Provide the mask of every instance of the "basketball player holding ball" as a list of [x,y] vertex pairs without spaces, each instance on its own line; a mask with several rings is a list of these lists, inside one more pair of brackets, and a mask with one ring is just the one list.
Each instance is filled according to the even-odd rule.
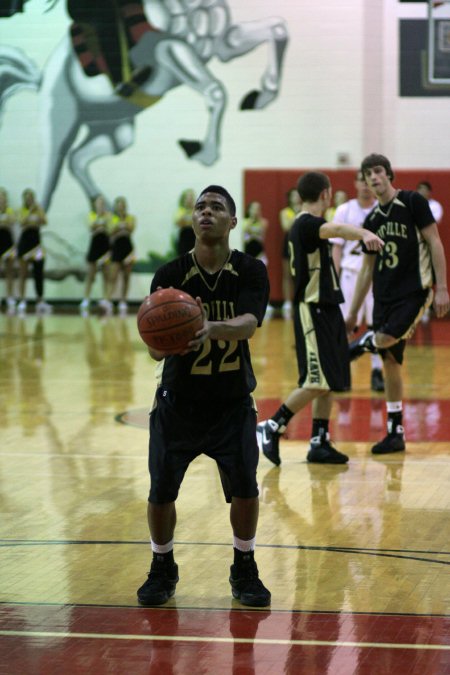
[[155,274],[150,291],[172,287],[192,295],[203,309],[203,326],[181,354],[166,354],[149,346],[151,357],[162,362],[161,377],[150,418],[149,464],[151,483],[148,507],[148,519],[153,557],[148,577],[137,593],[140,605],[151,606],[164,604],[174,593],[178,578],[178,567],[175,562],[173,549],[176,514],[175,504],[183,477],[190,463],[200,454],[206,454],[217,462],[226,502],[231,504],[230,517],[233,533],[234,558],[229,577],[233,597],[245,605],[261,607],[269,605],[271,595],[260,580],[254,554],[259,503],[256,476],[258,453],[256,438],[256,411],[251,393],[256,385],[250,357],[248,340],[262,322],[269,297],[269,281],[264,263],[229,247],[229,233],[237,224],[235,202],[222,186],[211,185],[202,191],[194,206],[193,225],[196,238],[193,250],[164,265]]

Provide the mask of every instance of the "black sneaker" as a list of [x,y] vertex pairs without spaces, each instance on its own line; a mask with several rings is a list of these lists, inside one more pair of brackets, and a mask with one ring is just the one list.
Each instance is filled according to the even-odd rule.
[[373,368],[371,375],[371,389],[376,392],[384,392],[385,388],[383,375],[381,369],[377,368]]
[[278,431],[279,427],[277,423],[272,418],[258,423],[256,428],[257,432],[257,441],[259,449],[271,462],[277,466],[281,465],[281,461],[279,451],[279,443],[280,435]]
[[349,343],[349,354],[350,362],[358,358],[362,355],[367,352],[373,353],[377,353],[377,350],[373,343],[374,332],[371,330],[367,330],[363,335]]
[[312,463],[335,464],[346,464],[349,460],[348,456],[340,452],[332,446],[329,440],[320,436],[311,438],[309,451],[307,455],[307,461]]
[[406,450],[405,441],[404,430],[401,425],[397,425],[394,431],[389,432],[383,440],[373,446],[371,450],[372,454],[385,454],[402,451]]
[[257,607],[265,607],[270,605],[271,599],[271,593],[263,584],[259,577],[257,565],[253,558],[251,560],[236,564],[231,565],[229,579],[233,597],[241,602],[242,605]]
[[144,606],[154,606],[161,605],[168,601],[174,594],[176,585],[179,579],[178,574],[178,567],[176,563],[169,565],[163,562],[153,559],[148,577],[144,584],[138,589],[137,594],[138,602]]

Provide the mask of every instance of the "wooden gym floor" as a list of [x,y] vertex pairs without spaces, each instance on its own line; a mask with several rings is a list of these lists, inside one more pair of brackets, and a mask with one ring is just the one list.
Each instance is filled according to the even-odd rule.
[[[384,435],[384,397],[369,390],[370,358],[365,356],[353,365],[352,395],[338,398],[333,409],[332,436],[338,448],[350,455],[348,467],[308,465],[305,460],[310,430],[310,411],[297,415],[282,443],[282,466],[276,469],[263,457],[258,468],[261,503],[256,555],[262,578],[272,592],[271,611],[247,610],[231,599],[228,577],[232,556],[231,531],[215,465],[205,457],[193,462],[179,497],[175,552],[181,575],[176,594],[164,609],[138,608],[135,589],[144,581],[150,560],[146,518],[147,476],[147,418],[155,387],[154,366],[136,332],[135,316],[103,318],[66,315],[11,317],[0,314],[0,512],[0,674],[206,674],[379,675],[404,673],[425,675],[450,673],[449,629],[450,321],[434,321],[420,327],[409,345],[404,369],[407,452],[375,458],[370,453],[370,444]],[[261,419],[271,414],[297,381],[291,322],[267,320],[252,341],[253,360],[259,383],[256,393]]]

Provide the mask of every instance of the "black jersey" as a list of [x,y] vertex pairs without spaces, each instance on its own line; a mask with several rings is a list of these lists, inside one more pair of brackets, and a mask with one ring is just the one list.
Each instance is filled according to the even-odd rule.
[[323,218],[314,216],[308,213],[302,213],[296,219],[289,233],[290,266],[294,281],[294,299],[296,303],[305,302],[336,305],[344,301],[331,255],[331,246],[328,240],[320,238],[319,233],[320,227],[327,221]]
[[405,297],[432,286],[434,280],[430,250],[428,244],[421,234],[421,230],[435,222],[427,200],[417,192],[400,190],[392,201],[384,205],[377,205],[367,217],[363,226],[378,235],[385,243],[383,249],[378,253],[367,251],[363,245],[364,253],[377,255],[373,276],[373,293],[376,300],[386,303]]
[[[212,321],[223,321],[245,313],[253,314],[261,326],[269,298],[269,282],[266,268],[263,262],[234,249],[224,267],[215,274],[210,274],[198,264],[192,251],[162,266],[156,272],[151,285],[151,293],[159,287],[165,288],[172,286],[202,299],[207,318]],[[207,340],[199,351],[182,356],[176,355],[166,357],[162,363],[161,385],[192,399],[220,400],[242,397],[254,390],[256,382],[251,363],[248,340]]]

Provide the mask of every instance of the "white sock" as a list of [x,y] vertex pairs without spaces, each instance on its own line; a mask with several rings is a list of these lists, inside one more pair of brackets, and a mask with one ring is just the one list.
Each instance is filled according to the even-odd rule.
[[153,540],[149,540],[151,541],[151,549],[154,553],[159,554],[165,554],[170,552],[173,548],[174,544],[174,540],[173,539],[163,545],[156,544]]
[[371,361],[372,369],[375,369],[382,370],[382,360],[379,354],[371,354]]
[[233,535],[233,547],[240,551],[244,552],[255,551],[256,537],[249,540],[243,540]]
[[402,401],[398,401],[394,402],[388,401],[387,403],[386,401],[387,412],[390,413],[402,412]]

